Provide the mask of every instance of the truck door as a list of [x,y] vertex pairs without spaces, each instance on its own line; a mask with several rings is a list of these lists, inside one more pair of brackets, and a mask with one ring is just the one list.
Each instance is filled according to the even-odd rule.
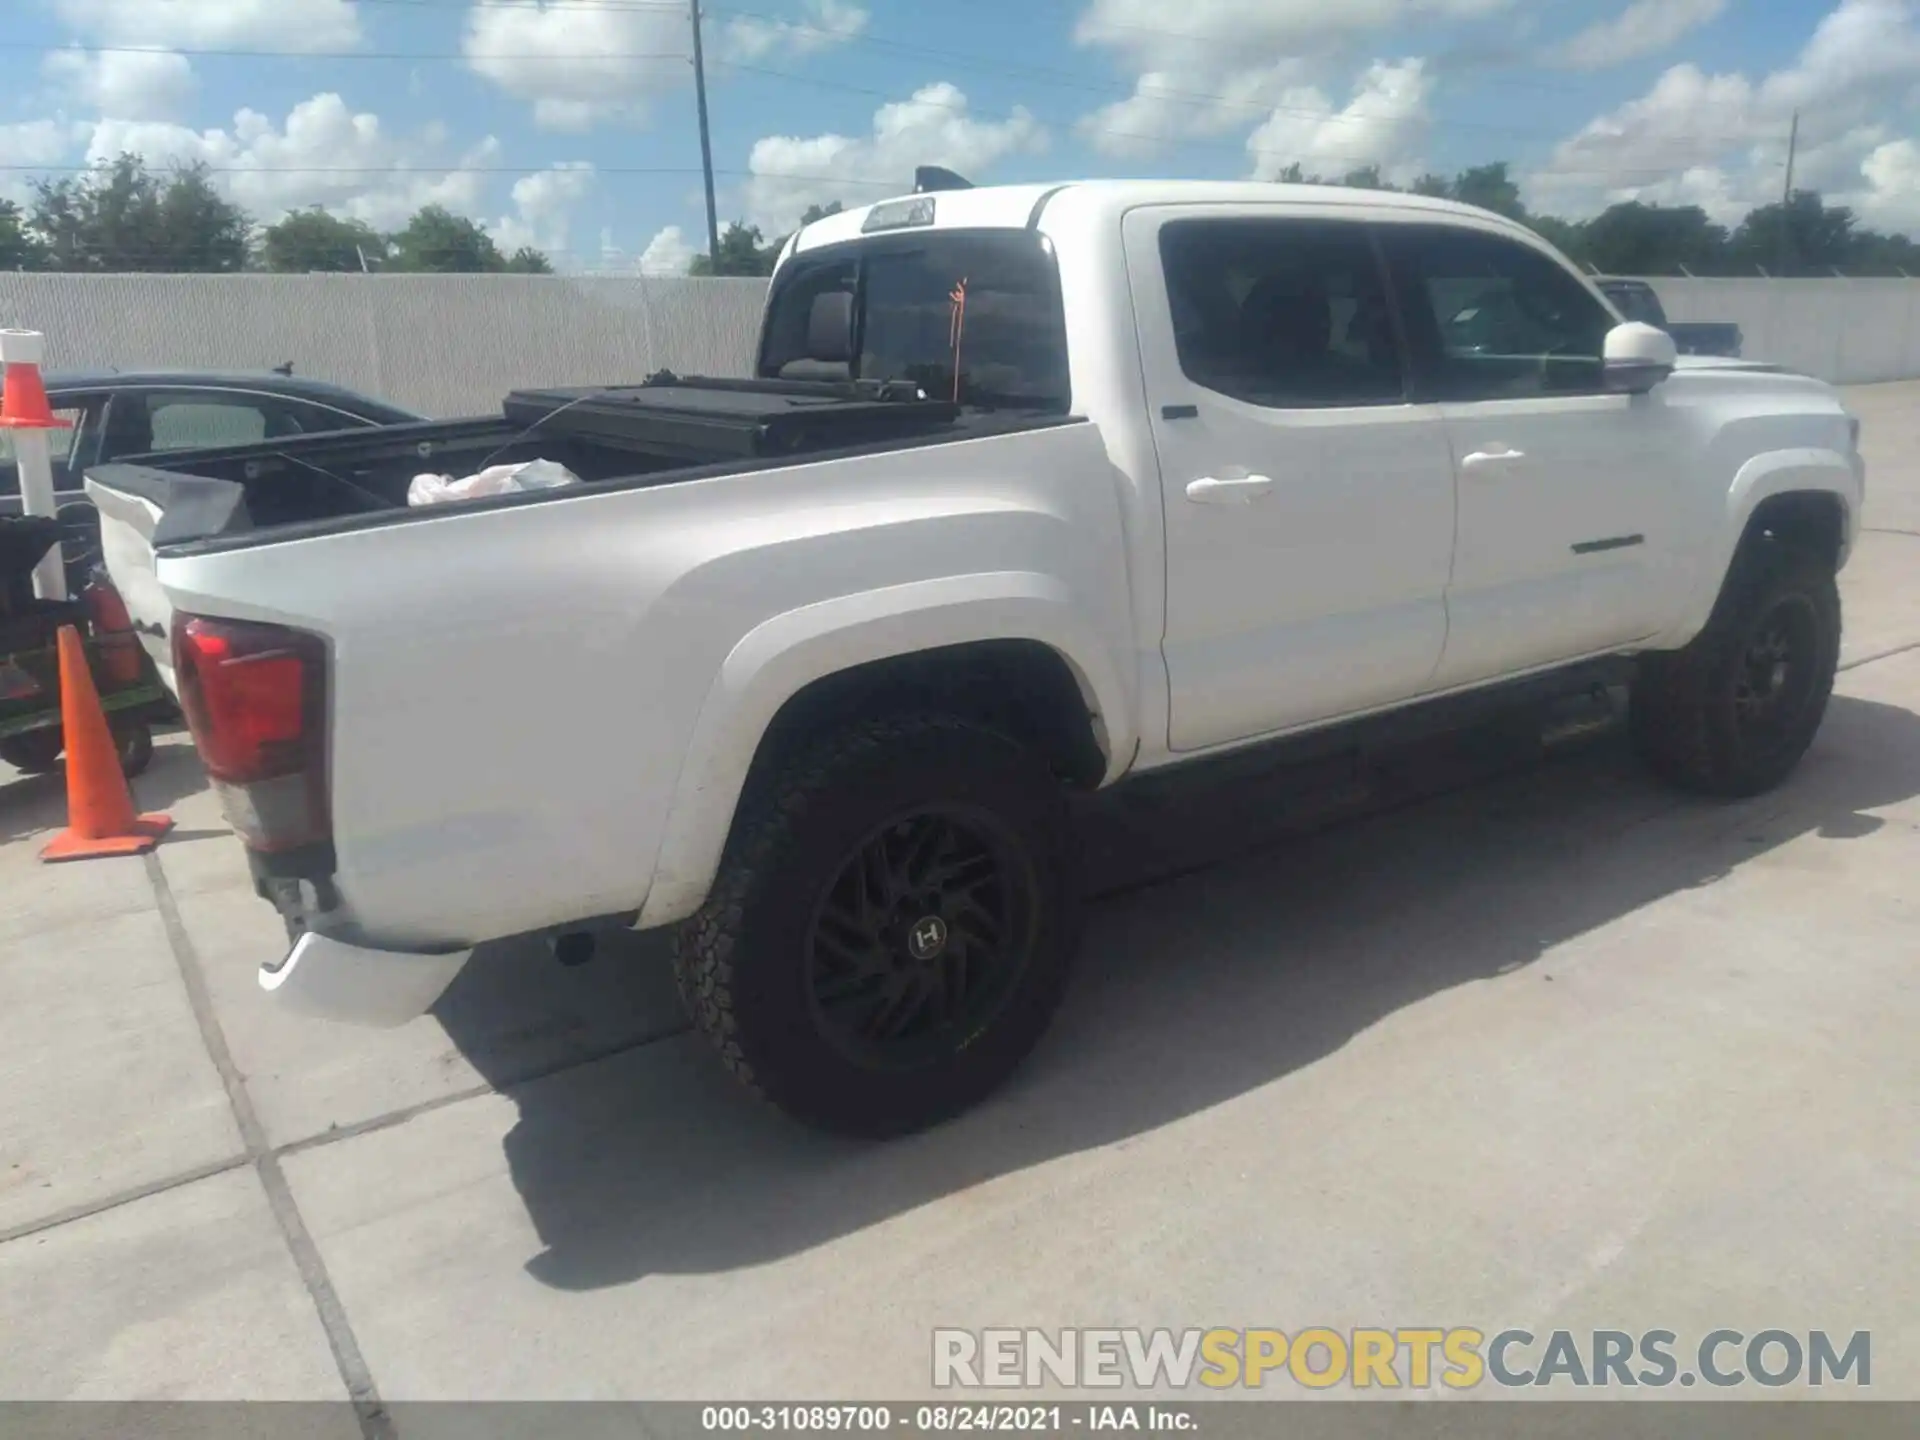
[[1295,728],[1415,697],[1427,688],[1443,649],[1454,524],[1454,475],[1443,419],[1436,407],[1409,404],[1403,353],[1376,244],[1364,224],[1327,218],[1324,207],[1153,207],[1130,212],[1124,230],[1149,406],[1162,477],[1167,569],[1164,651],[1171,693],[1170,747],[1190,751]]
[[1470,684],[1624,646],[1657,630],[1670,607],[1664,563],[1672,556],[1671,520],[1679,513],[1679,458],[1688,452],[1661,397],[1609,394],[1600,383],[1604,340],[1616,320],[1580,280],[1549,254],[1510,236],[1467,226],[1385,222],[1378,226],[1412,348],[1418,396],[1441,404],[1458,466],[1458,530],[1448,602],[1450,633],[1438,678],[1441,687]]

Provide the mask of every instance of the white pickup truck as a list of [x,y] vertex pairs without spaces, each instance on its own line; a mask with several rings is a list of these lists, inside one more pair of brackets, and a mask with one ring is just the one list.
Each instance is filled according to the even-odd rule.
[[[1822,722],[1841,642],[1836,577],[1854,543],[1865,483],[1856,424],[1829,385],[1750,362],[1678,359],[1668,336],[1629,322],[1535,234],[1488,213],[1419,197],[1259,183],[1099,183],[923,192],[810,224],[787,245],[772,282],[755,379],[510,396],[501,417],[304,439],[91,470],[110,571],[182,700],[200,753],[294,940],[262,967],[262,985],[309,1013],[385,1025],[426,1013],[482,941],[672,926],[686,1005],[738,1076],[796,1118],[843,1132],[898,1134],[955,1114],[1000,1084],[1043,1035],[1076,945],[1076,862],[1068,796],[1245,752],[1365,756],[1374,729],[1628,680],[1631,734],[1660,776],[1715,796],[1752,795],[1785,780]],[[531,494],[408,509],[410,477],[539,456],[566,464],[584,483]]]

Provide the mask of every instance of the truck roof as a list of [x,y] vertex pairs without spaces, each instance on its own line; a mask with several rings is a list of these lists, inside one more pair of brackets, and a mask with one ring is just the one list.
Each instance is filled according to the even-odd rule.
[[863,224],[876,207],[923,197],[935,201],[934,229],[980,228],[1015,229],[1033,225],[1059,200],[1069,195],[1080,214],[1109,224],[1128,210],[1144,205],[1288,203],[1344,210],[1380,212],[1420,212],[1493,223],[1527,234],[1524,228],[1496,214],[1459,202],[1398,192],[1367,190],[1340,186],[1243,181],[1143,180],[1083,180],[1046,184],[1009,185],[934,191],[922,197],[905,194],[823,218],[800,230],[791,243],[791,253],[860,238]]

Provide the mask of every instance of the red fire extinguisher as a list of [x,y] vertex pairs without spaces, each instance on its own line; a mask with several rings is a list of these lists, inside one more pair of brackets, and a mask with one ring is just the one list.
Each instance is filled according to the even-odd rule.
[[133,685],[141,678],[141,655],[131,616],[118,592],[103,581],[96,580],[85,588],[82,598],[87,607],[104,677],[116,685]]

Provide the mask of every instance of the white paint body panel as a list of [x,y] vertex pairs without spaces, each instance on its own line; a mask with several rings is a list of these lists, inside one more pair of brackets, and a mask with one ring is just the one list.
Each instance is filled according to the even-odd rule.
[[[1192,218],[1266,218],[1315,213],[1313,208],[1261,206],[1155,206],[1132,210],[1124,227],[1142,367],[1152,401],[1144,415],[1157,445],[1165,532],[1165,661],[1171,689],[1171,749],[1185,753],[1364,710],[1425,690],[1447,639],[1446,594],[1453,552],[1455,483],[1447,430],[1439,407],[1411,405],[1279,410],[1246,403],[1189,382],[1180,368],[1159,246],[1162,225]],[[1272,483],[1217,504],[1194,492],[1195,482],[1243,483],[1251,475]],[[1166,418],[1169,404],[1196,409],[1192,418]]]
[[330,762],[342,924],[387,949],[463,944],[640,908],[658,870],[677,883],[677,905],[650,904],[649,924],[698,907],[763,725],[804,684],[857,663],[971,639],[1040,638],[1069,655],[1123,762],[1138,704],[1123,660],[1131,640],[1115,479],[1094,426],[1081,425],[647,489],[584,491],[535,506],[465,513],[254,548],[159,559],[160,576],[173,609],[284,623],[324,634],[333,650]]
[[309,1017],[370,1028],[397,1028],[427,1013],[471,959],[471,950],[429,954],[398,952],[355,945],[313,932],[302,936],[279,967],[261,970],[259,984],[284,1008]]
[[[160,554],[155,572],[166,606],[318,630],[333,646],[331,769],[342,934],[375,949],[432,952],[638,909],[649,926],[689,915],[710,887],[748,765],[769,719],[806,684],[861,662],[974,640],[1026,639],[1052,646],[1074,670],[1108,759],[1106,780],[1622,647],[1683,645],[1703,624],[1753,506],[1783,489],[1819,489],[1841,499],[1851,546],[1864,478],[1838,395],[1820,382],[1746,367],[1687,365],[1649,396],[1291,413],[1264,411],[1203,392],[1179,375],[1159,273],[1126,241],[1134,212],[1150,208],[1460,223],[1539,243],[1508,222],[1444,202],[1321,188],[1140,182],[973,191],[939,196],[937,226],[1039,226],[1059,258],[1077,425],[655,487],[560,492],[537,503],[224,550]],[[1193,504],[1186,486],[1233,464],[1274,484],[1247,505]],[[858,237],[863,210],[808,226],[787,253]],[[1495,442],[1526,452],[1527,462],[1474,475],[1455,462]],[[1632,533],[1644,545],[1576,558],[1574,542]],[[147,607],[154,586],[131,558],[123,566]],[[1198,421],[1162,422],[1166,404],[1199,405]]]

